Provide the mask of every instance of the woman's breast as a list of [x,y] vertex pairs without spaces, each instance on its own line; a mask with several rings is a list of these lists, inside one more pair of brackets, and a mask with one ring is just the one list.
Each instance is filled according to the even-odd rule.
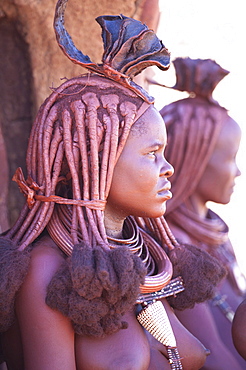
[[[77,370],[144,370],[171,369],[167,359],[167,352],[166,347],[159,342],[149,333],[144,330],[138,322],[134,312],[130,312],[121,318],[128,323],[128,328],[103,338],[96,338],[76,336],[75,345]],[[168,316],[174,331],[184,370],[196,370],[201,368],[205,361],[206,356],[204,346],[183,327],[174,314],[172,310],[165,300],[162,301],[167,311]]]
[[75,346],[77,370],[116,370],[148,370],[150,359],[150,350],[148,341],[144,331],[136,319],[134,312],[125,314],[122,319],[128,322],[128,329],[123,329],[116,333],[105,337],[106,338],[93,338],[78,336],[76,336]]

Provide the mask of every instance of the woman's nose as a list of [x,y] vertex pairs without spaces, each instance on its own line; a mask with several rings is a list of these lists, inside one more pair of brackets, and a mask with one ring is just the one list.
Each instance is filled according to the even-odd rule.
[[241,172],[237,164],[236,166],[237,170],[236,173],[236,177],[241,176]]
[[164,159],[165,163],[164,164],[161,172],[161,176],[163,176],[167,178],[172,176],[174,172],[174,169],[172,165],[167,161],[165,160],[167,159]]

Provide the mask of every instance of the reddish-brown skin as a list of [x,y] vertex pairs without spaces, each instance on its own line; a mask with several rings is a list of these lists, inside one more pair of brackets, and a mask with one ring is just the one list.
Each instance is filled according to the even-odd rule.
[[[151,336],[144,331],[137,321],[134,310],[127,312],[124,318],[129,324],[128,328],[101,339],[75,335],[70,320],[57,311],[50,309],[45,302],[46,288],[55,272],[63,261],[63,256],[51,238],[47,237],[41,240],[33,251],[30,269],[18,296],[16,307],[19,328],[5,334],[5,348],[11,348],[10,344],[14,337],[18,345],[23,347],[24,366],[17,362],[21,356],[21,352],[16,350],[16,361],[9,357],[10,370],[52,369],[96,369],[142,369],[170,369],[167,359],[166,348]],[[153,202],[149,210],[145,209],[146,216],[150,216],[162,214],[165,208],[164,204],[170,195],[167,189],[169,187],[168,178],[172,173],[172,168],[163,155],[166,144],[166,134],[163,122],[156,110],[152,108],[145,112],[142,118],[144,123],[142,131],[137,125],[132,129],[123,151],[115,168],[115,174],[119,170],[123,171],[120,179],[128,184],[128,188],[123,199],[109,194],[109,206],[105,213],[105,223],[107,234],[120,236],[123,219],[131,213],[132,192],[142,184],[146,202]],[[184,370],[199,370],[204,363],[206,355],[204,346],[180,324],[169,305],[164,298],[163,303],[166,309],[175,334]],[[128,169],[124,172],[125,167],[131,166],[131,162],[138,163],[139,168],[148,169],[149,183],[145,184],[145,177],[142,182],[138,172],[128,174]],[[119,215],[115,210],[118,204],[120,208],[124,207],[124,212]],[[139,214],[141,210],[136,203],[134,207],[134,213]],[[117,179],[113,177],[112,192],[117,184]],[[21,333],[22,341],[18,342],[18,333]],[[111,206],[111,195],[114,199],[114,207]],[[153,124],[155,129],[151,130]]]

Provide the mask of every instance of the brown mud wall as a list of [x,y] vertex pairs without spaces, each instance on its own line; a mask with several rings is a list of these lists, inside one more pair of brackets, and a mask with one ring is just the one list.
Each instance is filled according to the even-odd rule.
[[[51,92],[50,88],[59,86],[64,78],[69,78],[85,72],[81,67],[77,66],[67,59],[57,45],[53,28],[53,20],[56,0],[0,0],[0,232],[6,230],[15,220],[21,207],[25,200],[15,183],[11,179],[17,167],[21,166],[25,172],[25,155],[28,138],[32,122],[40,105]],[[99,15],[108,14],[121,14],[141,20],[156,31],[159,17],[158,0],[69,0],[65,15],[65,25],[75,44],[83,53],[89,55],[92,61],[100,63],[102,52],[101,28],[94,19]]]

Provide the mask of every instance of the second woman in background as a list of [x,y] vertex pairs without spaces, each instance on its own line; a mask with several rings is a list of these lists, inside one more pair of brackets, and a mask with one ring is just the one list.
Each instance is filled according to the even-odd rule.
[[236,308],[240,303],[245,292],[245,281],[242,276],[238,279],[238,267],[233,249],[228,236],[228,228],[224,221],[208,207],[207,202],[211,201],[216,203],[227,204],[230,200],[236,177],[241,175],[236,163],[236,155],[239,147],[241,132],[237,123],[228,115],[227,111],[212,98],[212,93],[216,85],[228,72],[220,67],[217,63],[209,59],[205,60],[185,58],[177,58],[174,62],[177,79],[175,89],[190,93],[189,97],[172,103],[164,107],[160,112],[167,126],[169,145],[166,150],[166,157],[175,168],[175,172],[171,179],[173,195],[167,206],[166,218],[176,238],[180,241],[198,246],[220,260],[226,268],[228,273],[213,299],[208,303],[198,304],[192,309],[177,311],[178,316],[182,323],[210,349],[211,354],[207,359],[203,369],[242,369],[245,363],[236,351],[233,345],[231,335],[231,324]]

